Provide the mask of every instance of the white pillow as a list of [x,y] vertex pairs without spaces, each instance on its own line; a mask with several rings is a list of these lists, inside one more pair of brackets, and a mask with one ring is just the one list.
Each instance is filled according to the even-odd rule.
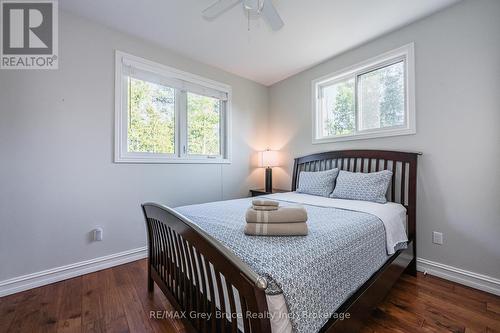
[[339,169],[335,168],[330,170],[323,171],[309,172],[300,171],[297,192],[302,193],[320,196],[327,197],[331,194],[334,188],[335,180],[338,174]]
[[392,172],[388,170],[370,173],[352,172],[341,170],[336,181],[336,185],[330,197],[334,198],[360,200],[381,203],[386,203],[386,193],[392,177]]

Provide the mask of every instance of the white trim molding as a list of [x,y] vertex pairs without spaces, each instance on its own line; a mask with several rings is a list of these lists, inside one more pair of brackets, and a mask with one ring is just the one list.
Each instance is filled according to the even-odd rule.
[[[232,86],[186,72],[158,63],[116,50],[115,55],[115,134],[114,163],[147,163],[152,164],[156,163],[179,164],[230,164],[232,149],[231,143],[232,123],[231,115],[232,105]],[[128,82],[131,75],[142,80],[153,82],[172,88],[175,92],[175,108],[174,153],[128,152],[128,122],[129,112],[128,107],[129,89]],[[187,112],[187,96],[189,92],[215,98],[220,101],[220,122],[219,126],[220,142],[220,155],[196,155],[188,154]]]
[[147,257],[147,247],[142,247],[134,249],[71,264],[50,269],[5,280],[0,282],[0,297],[49,284],[75,277],[134,261]]
[[[408,44],[335,72],[318,78],[311,81],[312,134],[312,143],[316,144],[384,137],[416,134],[416,109],[415,86],[415,58],[414,43]],[[368,129],[363,130],[359,128],[360,116],[358,101],[358,91],[359,77],[373,71],[402,62],[404,66],[404,75],[405,123],[401,125],[382,128]],[[324,88],[340,82],[344,82],[347,80],[354,80],[354,130],[352,134],[325,136],[322,129],[324,125],[322,112],[323,104],[323,96],[322,92]]]
[[448,280],[467,286],[500,296],[500,279],[469,271],[421,258],[417,258],[417,270]]
[[[42,286],[79,276],[112,267],[141,259],[147,258],[147,246],[100,257],[38,272],[25,275],[2,281],[0,281],[0,297]],[[495,278],[421,258],[417,258],[417,269],[422,272],[490,293],[500,296],[500,279]]]

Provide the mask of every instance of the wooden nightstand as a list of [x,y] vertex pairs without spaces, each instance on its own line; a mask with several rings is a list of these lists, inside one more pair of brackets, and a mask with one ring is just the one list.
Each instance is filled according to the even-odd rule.
[[266,192],[265,189],[252,189],[251,191],[250,189],[251,196],[254,197],[262,195],[272,194],[274,193],[278,193],[291,192],[288,190],[276,189],[272,189],[272,192]]

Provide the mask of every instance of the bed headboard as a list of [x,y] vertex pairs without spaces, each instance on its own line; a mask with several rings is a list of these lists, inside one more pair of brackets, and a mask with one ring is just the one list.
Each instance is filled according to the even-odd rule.
[[376,150],[340,150],[313,154],[301,157],[295,158],[292,179],[292,191],[296,190],[298,182],[298,178],[301,171],[321,171],[336,168],[343,170],[355,172],[373,172],[387,169],[393,172],[392,180],[388,190],[387,197],[388,201],[400,203],[406,207],[408,218],[408,233],[410,239],[415,239],[416,215],[417,156],[422,154],[420,153]]

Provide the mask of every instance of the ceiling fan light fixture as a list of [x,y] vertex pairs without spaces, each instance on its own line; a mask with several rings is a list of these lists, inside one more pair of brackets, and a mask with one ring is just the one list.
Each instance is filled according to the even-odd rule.
[[264,1],[266,0],[244,0],[243,3],[244,9],[248,11],[250,15],[250,13],[259,15],[262,11],[264,5]]
[[260,16],[270,25],[271,29],[275,31],[279,30],[283,27],[284,23],[273,4],[271,0],[218,0],[214,4],[202,11],[202,16],[208,20],[212,20],[238,4],[242,4],[244,9],[246,12],[248,17],[248,21],[250,21],[250,16]]

